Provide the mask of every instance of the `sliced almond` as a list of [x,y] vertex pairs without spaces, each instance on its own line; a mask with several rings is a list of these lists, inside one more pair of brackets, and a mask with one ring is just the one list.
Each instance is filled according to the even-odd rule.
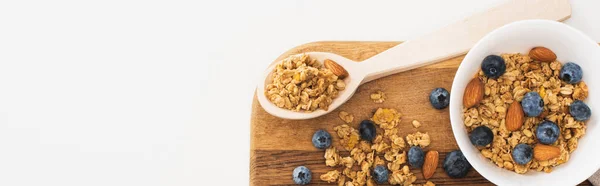
[[480,79],[476,77],[475,77],[468,83],[465,89],[463,97],[463,103],[464,107],[469,108],[470,108],[480,103],[483,98],[484,92],[484,86]]
[[557,58],[556,54],[549,49],[544,47],[534,47],[534,48],[530,50],[529,55],[532,59],[543,62],[552,62],[556,60]]
[[508,109],[506,117],[506,126],[507,130],[511,131],[515,131],[520,129],[524,122],[524,112],[522,108],[520,103],[515,100],[513,102]]
[[436,151],[428,151],[425,156],[422,172],[425,179],[428,179],[432,177],[438,165],[439,153]]
[[325,59],[324,62],[325,69],[326,68],[330,70],[340,79],[342,79],[348,76],[348,72],[341,66],[335,62],[329,59]]
[[538,144],[534,147],[533,152],[533,156],[536,160],[541,161],[549,160],[560,156],[560,150],[558,147],[546,145]]

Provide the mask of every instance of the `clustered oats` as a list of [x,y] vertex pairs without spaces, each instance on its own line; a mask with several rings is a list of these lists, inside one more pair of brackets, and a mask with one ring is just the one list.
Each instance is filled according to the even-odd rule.
[[272,74],[272,82],[266,86],[265,94],[268,99],[278,107],[294,111],[298,111],[311,112],[320,109],[327,110],[329,106],[338,95],[338,91],[344,90],[346,84],[328,69],[314,59],[305,54],[293,55],[282,60],[282,62],[276,65]]
[[406,138],[407,141],[409,145],[414,146],[426,147],[431,143],[429,135],[427,133],[423,133],[417,132],[416,133],[407,135]]
[[[484,98],[477,106],[470,108],[463,108],[463,121],[469,132],[479,126],[484,125],[490,128],[494,135],[493,143],[484,147],[479,147],[482,155],[500,167],[522,174],[531,169],[538,171],[551,172],[554,167],[568,161],[570,153],[577,148],[578,139],[584,135],[586,127],[584,122],[575,120],[569,113],[569,106],[575,100],[584,100],[588,95],[588,87],[583,81],[575,85],[567,84],[559,79],[559,73],[562,65],[559,61],[547,62],[534,61],[529,56],[521,54],[502,54],[501,57],[505,60],[506,66],[505,74],[496,79],[487,78],[480,70],[477,76],[484,84]],[[527,164],[523,165],[516,164],[512,159],[511,153],[516,144],[523,143],[531,145],[536,144],[535,127],[544,120],[548,120],[554,122],[559,126],[561,134],[556,142],[552,145],[560,148],[561,153],[559,157],[544,161],[539,161],[534,158]],[[522,129],[512,132],[508,131],[505,124],[507,109],[513,101],[521,101],[525,94],[530,91],[538,92],[543,99],[544,105],[542,114],[537,117],[526,117]]]
[[[360,139],[357,129],[352,128],[348,124],[344,124],[334,127],[339,139],[340,144],[350,155],[346,157],[341,157],[338,150],[333,146],[325,150],[324,156],[326,165],[332,167],[341,167],[343,171],[333,170],[328,172],[320,176],[320,179],[329,183],[337,182],[339,186],[366,186],[376,185],[373,179],[371,179],[371,169],[378,165],[386,166],[390,172],[388,182],[393,185],[413,185],[417,178],[410,170],[407,164],[407,152],[403,150],[407,147],[404,138],[398,135],[398,126],[402,115],[394,109],[380,108],[373,115],[371,120],[385,132],[377,135],[371,143]],[[347,117],[352,115],[343,111],[338,114],[344,122],[348,123],[352,122],[353,118],[348,122]],[[422,142],[427,134],[414,134],[420,137],[414,137]],[[436,185],[428,181],[425,185],[430,186]],[[427,146],[429,143],[429,136],[427,136]],[[414,139],[407,136],[406,139]]]
[[381,91],[377,91],[377,92],[371,94],[370,96],[371,100],[375,102],[376,103],[383,103],[385,101],[386,97],[385,93]]
[[436,185],[431,182],[432,181],[427,181],[423,186],[434,186]]
[[353,149],[359,142],[360,137],[358,132],[359,131],[355,129],[346,124],[345,124],[334,127],[334,129],[340,139],[340,143],[344,148],[345,149],[349,151]]
[[353,121],[354,117],[353,115],[348,113],[349,112],[341,111],[338,116],[346,123],[351,123]]

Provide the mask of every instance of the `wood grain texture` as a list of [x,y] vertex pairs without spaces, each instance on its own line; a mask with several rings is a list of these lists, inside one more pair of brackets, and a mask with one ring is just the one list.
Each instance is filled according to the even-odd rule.
[[[286,120],[275,117],[265,112],[258,102],[255,95],[252,107],[251,123],[250,180],[250,185],[293,185],[292,176],[292,170],[296,167],[302,165],[307,166],[313,173],[312,185],[328,185],[318,177],[333,168],[324,166],[324,151],[314,148],[311,141],[312,135],[317,129],[324,129],[335,135],[333,127],[344,123],[338,117],[339,111],[346,111],[354,115],[355,119],[350,125],[357,128],[361,120],[368,119],[377,107],[394,108],[403,114],[402,120],[399,126],[399,135],[403,136],[417,131],[430,133],[432,144],[423,150],[437,150],[440,154],[439,166],[430,181],[440,185],[494,185],[472,169],[465,178],[457,179],[448,178],[441,165],[447,153],[458,148],[451,129],[448,109],[438,110],[431,107],[428,100],[429,91],[437,87],[442,87],[452,92],[451,87],[454,76],[458,67],[464,56],[460,56],[438,63],[389,76],[361,85],[351,99],[340,107],[329,114],[317,118],[306,120]],[[302,45],[288,51],[274,61],[278,61],[292,54],[315,51],[335,53],[356,61],[362,61],[400,43],[401,42],[316,42]],[[379,104],[371,101],[368,95],[378,90],[384,91],[387,97],[386,101]],[[417,184],[426,183],[420,169],[411,169],[417,176]],[[413,128],[410,122],[415,119],[423,125],[417,129]],[[341,149],[336,135],[333,145]],[[341,156],[348,156],[349,152],[341,151]],[[580,185],[591,185],[587,180]],[[340,172],[343,168],[337,168]]]

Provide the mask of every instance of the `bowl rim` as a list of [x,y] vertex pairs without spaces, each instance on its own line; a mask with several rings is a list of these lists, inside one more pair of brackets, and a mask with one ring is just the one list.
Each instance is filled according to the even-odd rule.
[[[523,20],[510,23],[498,28],[487,34],[476,43],[463,59],[454,77],[465,75],[469,70],[464,61],[472,60],[474,54],[470,52],[470,51],[483,45],[492,37],[498,33],[510,28],[534,23],[537,24],[544,24],[562,27],[569,31],[571,34],[575,34],[588,42],[598,46],[598,43],[582,32],[572,27],[561,22],[538,19],[532,19],[528,20]],[[450,121],[454,137],[460,150],[465,149],[472,145],[465,142],[459,142],[458,134],[458,130],[466,130],[466,129],[463,123],[462,114],[462,97],[458,98],[456,97],[463,94],[451,94],[450,103]],[[477,171],[483,169],[483,165],[471,163],[472,167],[485,178],[495,184],[507,184],[507,179],[501,179],[496,176],[491,176],[488,171]],[[589,172],[583,172],[584,174],[579,173],[575,175],[571,175],[569,179],[564,183],[577,184],[587,179],[597,171],[591,171]],[[454,78],[451,90],[456,91],[464,91],[461,89],[459,90],[457,78]],[[474,162],[477,157],[469,153],[463,153],[466,158],[469,162]],[[595,164],[590,164],[596,170],[600,169],[600,160]],[[454,109],[453,105],[460,105],[459,109]],[[523,184],[522,182],[520,183],[512,183],[515,184]],[[563,182],[558,184],[564,184]],[[504,170],[504,169],[497,167],[498,168]]]

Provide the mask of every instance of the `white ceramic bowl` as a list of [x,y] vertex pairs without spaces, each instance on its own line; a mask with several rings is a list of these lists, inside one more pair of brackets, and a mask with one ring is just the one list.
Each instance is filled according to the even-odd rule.
[[[585,180],[600,168],[600,128],[597,117],[599,113],[594,111],[599,104],[600,72],[594,72],[600,69],[600,46],[583,33],[563,23],[544,20],[527,20],[512,23],[497,29],[482,38],[468,53],[459,67],[453,82],[450,100],[450,116],[453,132],[459,146],[465,156],[472,166],[485,178],[498,185],[575,185]],[[482,59],[490,54],[513,53],[517,52],[526,54],[534,46],[544,46],[554,51],[561,62],[575,62],[583,68],[583,79],[588,86],[590,94],[585,101],[592,110],[592,115],[587,124],[586,134],[580,139],[578,147],[571,155],[569,161],[557,167],[550,173],[545,173],[534,171],[529,171],[525,174],[519,174],[498,167],[480,154],[476,147],[472,145],[462,119],[462,101],[464,90],[467,84],[480,68]]]

